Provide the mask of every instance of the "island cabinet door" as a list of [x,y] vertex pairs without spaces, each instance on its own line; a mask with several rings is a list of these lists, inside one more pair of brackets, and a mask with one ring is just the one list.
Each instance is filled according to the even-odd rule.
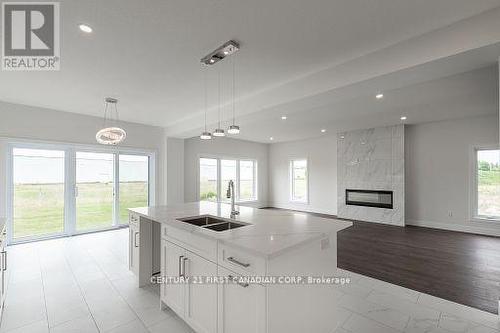
[[[235,332],[242,333],[266,333],[266,288],[258,284],[248,284],[239,282],[237,283],[229,283],[219,285],[219,298],[218,302],[219,306],[218,315],[218,333],[231,333]],[[230,271],[219,266],[219,277],[231,277],[238,276]]]
[[161,275],[167,278],[172,278],[172,281],[165,283],[163,291],[163,301],[175,312],[181,317],[184,318],[185,304],[185,285],[174,280],[183,276],[183,262],[185,258],[185,250],[182,248],[168,241],[162,240],[162,254],[161,252],[164,270]]
[[214,263],[186,250],[186,258],[184,262],[185,275],[189,278],[189,282],[186,286],[186,303],[185,321],[198,333],[217,333],[217,284],[207,281],[207,278],[212,278],[217,277],[217,265]]
[[129,226],[129,269],[137,276],[139,276],[139,254],[140,256],[139,245],[140,237],[139,230],[139,226],[132,222]]

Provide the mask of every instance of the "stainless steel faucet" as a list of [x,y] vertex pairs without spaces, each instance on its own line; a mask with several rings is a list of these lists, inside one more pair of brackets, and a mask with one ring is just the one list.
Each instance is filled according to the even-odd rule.
[[227,195],[227,199],[231,198],[231,213],[230,217],[233,218],[240,213],[238,212],[235,208],[235,193],[234,184],[233,180],[230,180],[228,184]]

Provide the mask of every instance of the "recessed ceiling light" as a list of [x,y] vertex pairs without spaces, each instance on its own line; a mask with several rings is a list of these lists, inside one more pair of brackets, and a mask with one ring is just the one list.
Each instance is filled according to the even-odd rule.
[[81,24],[80,23],[79,28],[82,32],[88,33],[92,33],[93,29],[89,26],[85,24]]
[[229,51],[224,51],[223,53],[224,55],[228,55],[229,53]]
[[275,139],[272,137],[270,137],[269,140],[273,141]]
[[326,132],[326,129],[321,129],[321,132],[324,133]]
[[210,63],[215,63],[215,61],[212,57],[212,59],[210,59]]
[[407,117],[405,116],[403,116],[400,118],[402,121],[407,120]]
[[281,116],[282,121],[283,120],[286,120],[287,118],[287,116]]
[[381,93],[380,93],[375,96],[377,99],[381,99],[385,96]]
[[345,139],[345,135],[341,135],[340,137],[341,139]]

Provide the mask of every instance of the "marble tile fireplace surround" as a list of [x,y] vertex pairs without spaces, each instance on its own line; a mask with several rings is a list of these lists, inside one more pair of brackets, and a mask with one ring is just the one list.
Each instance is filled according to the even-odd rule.
[[392,126],[353,131],[339,134],[337,138],[338,142],[337,148],[338,164],[338,216],[342,218],[404,226],[404,183],[405,179],[404,164],[404,125]]

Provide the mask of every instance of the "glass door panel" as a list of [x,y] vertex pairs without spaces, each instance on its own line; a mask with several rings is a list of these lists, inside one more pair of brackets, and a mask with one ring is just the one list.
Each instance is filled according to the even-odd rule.
[[128,208],[141,207],[148,206],[149,200],[149,156],[131,155],[125,155],[119,154],[119,223],[124,224],[128,224]]
[[80,152],[76,152],[76,229],[78,232],[108,228],[113,226],[114,186],[114,155],[106,153]]
[[65,151],[35,149],[13,148],[13,239],[33,238],[64,233],[64,212],[65,162]]

